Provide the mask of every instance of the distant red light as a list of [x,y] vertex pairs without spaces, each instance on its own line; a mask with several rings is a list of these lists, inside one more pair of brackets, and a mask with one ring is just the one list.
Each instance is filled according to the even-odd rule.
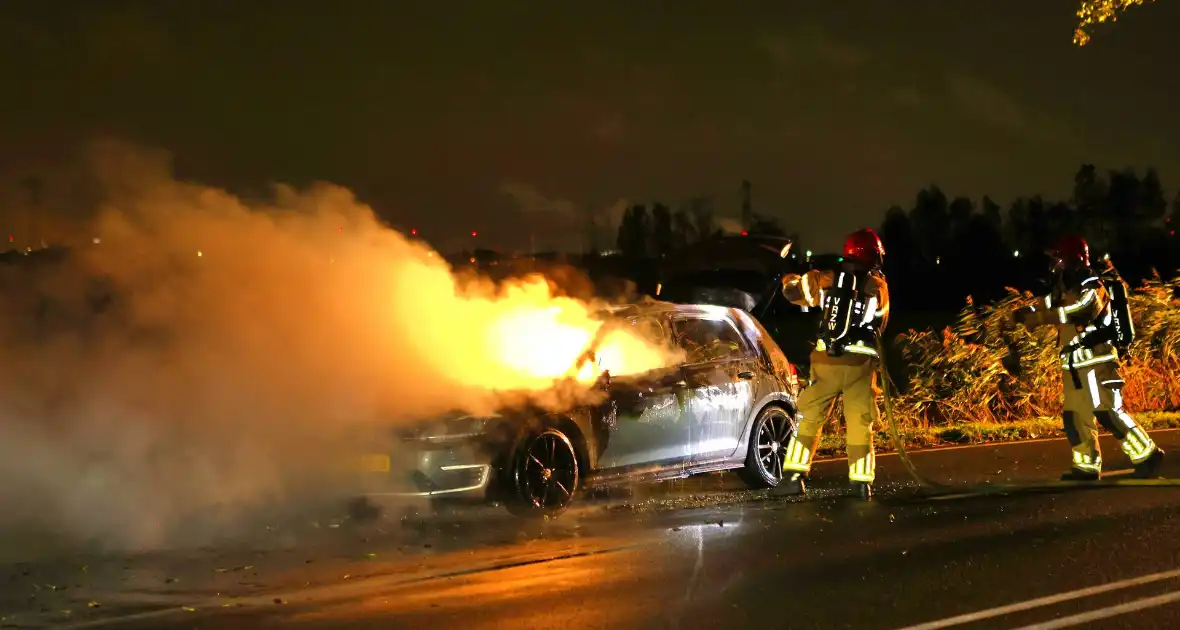
[[474,237],[478,236],[478,232],[476,231],[472,231],[471,234],[472,237]]
[[1175,235],[1175,230],[1169,230],[1169,234],[1173,236]]
[[748,236],[748,232],[746,231],[742,231],[741,234],[741,236]]
[[411,235],[415,235],[417,234],[417,230],[416,229],[412,229],[411,231]]
[[14,242],[14,237],[15,236],[11,235],[9,237],[9,243]]

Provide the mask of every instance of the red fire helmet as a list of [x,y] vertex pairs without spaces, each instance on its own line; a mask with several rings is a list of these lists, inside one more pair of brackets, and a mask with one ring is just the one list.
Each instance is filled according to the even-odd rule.
[[1059,239],[1054,248],[1049,251],[1050,255],[1059,260],[1067,267],[1090,266],[1089,246],[1085,239],[1077,235],[1066,235]]
[[882,265],[885,251],[882,241],[874,230],[867,228],[847,235],[843,250],[843,257],[871,268],[877,268]]

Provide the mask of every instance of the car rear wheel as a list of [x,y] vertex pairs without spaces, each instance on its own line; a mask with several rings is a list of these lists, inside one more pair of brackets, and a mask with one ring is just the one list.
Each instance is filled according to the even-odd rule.
[[794,418],[783,408],[775,405],[765,407],[754,422],[751,432],[749,449],[744,467],[739,470],[739,474],[748,487],[755,489],[773,488],[781,482],[783,475],[783,465],[787,444],[795,428]]
[[573,443],[565,433],[555,428],[547,428],[541,431],[524,436],[517,444],[513,452],[511,474],[513,497],[507,503],[509,511],[518,516],[527,517],[554,517],[568,508],[578,488],[580,479],[579,458]]

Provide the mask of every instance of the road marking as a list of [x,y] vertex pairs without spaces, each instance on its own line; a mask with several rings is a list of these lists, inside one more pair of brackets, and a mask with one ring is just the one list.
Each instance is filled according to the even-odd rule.
[[1016,630],[1053,630],[1071,627],[1086,623],[1146,609],[1161,606],[1180,601],[1180,591],[1174,591],[1166,594],[1134,600],[1122,604],[1105,607],[1049,621],[1024,626]]
[[[1180,570],[1171,570],[1075,590],[955,616],[898,629],[899,630],[936,630],[979,621],[1013,613],[1044,607],[1089,596],[1172,579],[1180,578]],[[1068,627],[1066,626],[1044,626],[1034,625],[1021,630],[1035,629],[1042,630],[1052,627]],[[1173,598],[1180,599],[1180,594],[1171,594]]]

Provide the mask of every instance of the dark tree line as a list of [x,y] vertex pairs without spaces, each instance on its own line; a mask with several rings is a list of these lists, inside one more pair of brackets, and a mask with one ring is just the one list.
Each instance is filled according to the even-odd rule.
[[[918,192],[910,208],[889,207],[879,228],[887,249],[886,270],[893,294],[913,309],[956,312],[968,295],[983,303],[1003,295],[1007,287],[1037,289],[1046,276],[1046,251],[1063,234],[1076,233],[1088,238],[1094,258],[1109,254],[1125,278],[1134,285],[1156,272],[1171,277],[1180,262],[1180,244],[1172,225],[1180,220],[1180,195],[1170,203],[1155,169],[1104,171],[1088,163],[1078,169],[1069,199],[1051,200],[1039,195],[1017,198],[1005,206],[986,196],[979,200],[949,195],[933,184]],[[681,247],[714,237],[721,233],[709,198],[697,197],[674,209],[663,203],[634,205],[626,210],[618,227],[617,246],[630,276],[645,278],[651,262]],[[796,251],[803,251],[796,234],[791,234],[772,219],[755,215],[747,233],[793,236]]]
[[888,210],[880,230],[888,252],[886,270],[892,284],[910,301],[934,307],[949,306],[970,294],[978,298],[996,297],[1007,286],[1026,287],[1044,272],[1044,252],[1063,234],[1076,233],[1088,238],[1094,256],[1110,255],[1128,281],[1136,282],[1156,270],[1165,274],[1174,270],[1180,245],[1171,226],[1180,209],[1180,195],[1169,205],[1157,172],[1151,168],[1141,175],[1132,170],[1101,172],[1093,165],[1083,164],[1075,176],[1073,194],[1068,200],[1048,200],[1038,196],[1015,199],[1006,210],[986,196],[978,204],[965,197],[950,198],[935,185],[920,191],[909,210],[894,206]]
[[[618,229],[617,248],[624,257],[633,260],[660,258],[681,247],[711,238],[722,233],[716,222],[711,201],[704,197],[695,197],[674,210],[662,203],[643,204],[633,205],[624,212]],[[773,218],[755,215],[747,231],[751,234],[775,235],[786,236],[785,232]]]

